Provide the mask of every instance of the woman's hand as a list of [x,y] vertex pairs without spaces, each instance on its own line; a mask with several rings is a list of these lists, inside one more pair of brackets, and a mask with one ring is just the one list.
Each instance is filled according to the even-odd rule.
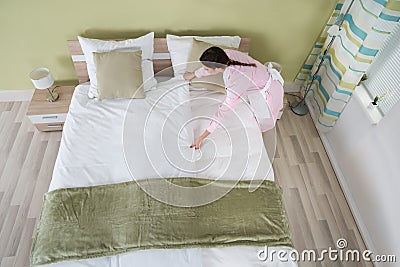
[[199,138],[195,140],[195,142],[189,147],[192,148],[199,149],[202,141],[211,133],[206,130]]
[[202,141],[204,140],[202,138],[198,138],[190,147],[191,148],[199,149]]
[[185,80],[190,80],[194,78],[195,78],[195,76],[194,72],[186,72],[183,76]]

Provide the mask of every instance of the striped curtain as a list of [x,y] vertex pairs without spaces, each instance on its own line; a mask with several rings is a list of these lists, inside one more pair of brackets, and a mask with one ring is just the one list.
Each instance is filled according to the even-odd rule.
[[[309,108],[313,109],[316,116],[317,127],[321,130],[327,131],[333,127],[349,101],[362,76],[374,60],[385,40],[400,21],[400,0],[355,0],[344,20],[340,31],[326,55],[323,63],[311,87],[308,97]],[[352,0],[339,0],[331,16],[301,70],[296,77],[295,83],[304,87],[310,82],[332,37],[328,33],[329,28],[336,22],[341,21]]]

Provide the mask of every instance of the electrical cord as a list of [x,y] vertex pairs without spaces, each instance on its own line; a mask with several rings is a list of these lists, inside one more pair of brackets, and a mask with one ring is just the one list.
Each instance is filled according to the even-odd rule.
[[[287,92],[283,93],[286,95],[293,96],[301,100],[303,98],[301,96],[294,93],[285,93]],[[290,108],[292,108],[293,107],[291,103],[292,102],[288,100],[289,109]]]

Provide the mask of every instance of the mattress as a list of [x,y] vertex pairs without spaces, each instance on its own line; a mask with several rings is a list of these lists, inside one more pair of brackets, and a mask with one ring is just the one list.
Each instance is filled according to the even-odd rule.
[[[157,84],[156,89],[146,92],[146,99],[111,99],[98,102],[87,97],[89,84],[81,84],[76,87],[67,117],[49,191],[60,188],[89,186],[163,177],[193,177],[215,179],[252,179],[256,187],[258,181],[266,179],[273,180],[274,176],[272,166],[265,149],[260,131],[252,113],[246,103],[240,103],[227,121],[204,141],[200,149],[196,150],[189,147],[196,137],[200,135],[209,124],[209,119],[223,100],[225,95],[205,90],[190,90],[186,82],[177,77]],[[58,263],[50,266],[297,266],[294,262],[287,262],[269,258],[261,262],[258,256],[263,247],[229,247],[220,248],[149,250],[138,251],[107,257]],[[288,248],[272,248],[288,252]]]

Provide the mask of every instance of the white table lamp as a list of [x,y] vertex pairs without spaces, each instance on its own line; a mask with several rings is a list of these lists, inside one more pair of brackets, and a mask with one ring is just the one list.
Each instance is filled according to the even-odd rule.
[[50,102],[53,102],[57,100],[59,96],[57,92],[51,91],[49,88],[54,84],[54,80],[49,70],[49,69],[42,67],[43,68],[38,68],[32,71],[29,75],[30,78],[36,89],[38,89],[42,90],[47,89],[49,93],[47,96],[47,100]]

